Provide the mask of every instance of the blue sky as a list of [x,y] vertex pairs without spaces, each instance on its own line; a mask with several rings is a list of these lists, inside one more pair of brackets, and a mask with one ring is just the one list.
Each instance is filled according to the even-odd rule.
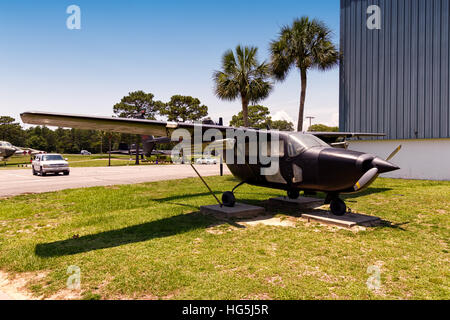
[[[220,68],[221,57],[225,50],[233,48],[238,44],[258,46],[260,60],[269,60],[268,48],[270,40],[275,39],[281,26],[291,23],[294,18],[306,15],[324,20],[334,32],[334,41],[338,45],[339,31],[339,0],[308,1],[304,0],[214,1],[139,1],[135,0],[121,1],[22,1],[0,2],[0,115],[9,115],[18,119],[22,111],[33,110],[100,115],[111,115],[113,105],[130,91],[141,90],[153,93],[156,99],[168,101],[173,94],[191,95],[198,98],[209,107],[210,116],[216,120],[222,115],[227,123],[241,108],[240,101],[224,102],[215,97],[213,91],[212,72]],[[317,117],[316,122],[338,125],[338,67],[325,73],[310,71],[305,114]],[[274,118],[297,119],[300,90],[300,79],[297,71],[293,70],[285,82],[276,84],[272,95],[260,103],[270,108]],[[66,26],[66,8],[73,3],[81,8],[81,30],[69,30]]]

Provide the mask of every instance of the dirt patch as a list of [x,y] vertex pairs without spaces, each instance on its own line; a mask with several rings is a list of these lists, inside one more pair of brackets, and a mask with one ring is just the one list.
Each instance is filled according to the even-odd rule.
[[6,272],[0,271],[0,299],[19,300],[58,300],[81,299],[81,291],[76,291],[67,289],[61,290],[49,297],[40,296],[36,296],[26,288],[28,285],[34,282],[38,282],[44,279],[49,273],[48,271],[40,272],[31,272],[19,273],[12,275]]
[[283,283],[283,279],[279,275],[267,278],[266,277],[266,281],[271,284],[276,286],[283,287],[284,289],[285,285]]
[[267,226],[286,227],[296,227],[296,222],[290,219],[283,219],[271,216],[263,216],[254,219],[243,221],[242,223],[247,225],[250,226],[254,226],[262,224],[263,225]]
[[74,290],[66,289],[62,289],[64,290],[61,290],[56,293],[48,298],[46,299],[51,300],[77,300],[81,299],[81,292],[79,289],[78,291]]
[[36,273],[34,272],[22,273],[12,276],[8,273],[0,271],[0,295],[2,298],[14,300],[39,300],[43,297],[37,297],[27,290],[27,284],[33,281],[38,281],[44,278],[48,275],[48,272],[42,272]]

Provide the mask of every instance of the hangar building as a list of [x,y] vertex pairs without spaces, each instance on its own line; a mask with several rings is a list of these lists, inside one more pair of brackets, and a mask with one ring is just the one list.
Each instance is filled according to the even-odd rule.
[[392,160],[402,168],[388,176],[400,178],[450,180],[450,61],[450,27],[449,23],[450,11],[450,0],[341,0],[341,15],[340,44],[343,58],[340,68],[340,131],[374,132],[387,134],[386,138],[354,141],[350,143],[350,149],[372,153],[387,157],[400,143],[404,149]]

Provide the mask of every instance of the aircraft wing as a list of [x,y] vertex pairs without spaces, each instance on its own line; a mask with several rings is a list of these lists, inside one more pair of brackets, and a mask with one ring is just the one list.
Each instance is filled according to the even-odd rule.
[[[346,144],[345,140],[349,138],[372,137],[384,137],[385,135],[386,134],[374,133],[369,133],[349,132],[306,132],[319,138],[329,144],[333,146],[337,146],[341,145],[341,147],[345,147],[345,143]],[[340,144],[344,144],[343,146]]]
[[157,121],[137,119],[130,119],[106,117],[99,117],[79,115],[69,114],[50,113],[38,112],[26,112],[21,114],[22,122],[30,124],[52,126],[72,128],[94,130],[99,130],[113,132],[146,135],[166,136],[167,133],[166,129],[169,123]]
[[170,137],[174,129],[185,129],[192,131],[195,126],[200,126],[205,129],[214,128],[224,131],[227,127],[215,125],[211,125],[187,123],[168,122],[152,120],[136,119],[88,116],[82,115],[65,114],[42,112],[26,112],[21,114],[22,122],[30,124],[63,127],[94,130],[99,130],[111,132],[126,133],[142,135],[149,135],[161,137]]
[[343,138],[364,137],[382,137],[386,136],[385,134],[375,133],[368,133],[348,132],[306,132],[309,134],[316,136],[320,138]]
[[[176,129],[186,129],[191,132],[197,126],[201,126],[203,130],[210,129],[217,129],[223,131],[236,128],[214,125],[186,123],[168,122],[152,120],[105,117],[43,112],[42,112],[26,112],[21,114],[22,122],[30,124],[63,127],[93,130],[99,130],[111,132],[126,133],[162,137],[170,137],[172,132]],[[341,138],[345,139],[355,137],[382,137],[386,135],[377,133],[321,132],[306,132],[320,138],[328,143],[332,143],[336,142]],[[250,131],[255,129],[244,129]]]

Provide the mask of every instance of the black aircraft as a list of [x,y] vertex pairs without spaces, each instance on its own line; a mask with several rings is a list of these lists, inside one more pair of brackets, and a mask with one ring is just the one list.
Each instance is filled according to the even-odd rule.
[[[36,112],[21,113],[22,122],[31,124],[86,129],[94,129],[107,131],[164,137],[170,137],[175,129],[184,129],[193,134],[196,129],[204,133],[209,129],[215,129],[225,134],[228,129],[245,134],[256,134],[259,140],[262,134],[268,135],[268,140],[278,139],[280,148],[277,157],[279,161],[278,171],[274,174],[269,176],[261,174],[261,168],[265,167],[262,163],[250,164],[246,155],[244,164],[230,164],[232,159],[224,159],[232,174],[242,182],[230,192],[225,192],[222,197],[222,204],[226,206],[235,206],[234,190],[244,183],[252,185],[284,190],[292,200],[299,197],[301,191],[308,193],[323,192],[327,194],[325,203],[330,205],[332,213],[336,215],[344,215],[346,211],[346,204],[339,198],[339,194],[348,194],[360,192],[368,187],[380,174],[398,170],[397,166],[389,162],[401,148],[396,149],[387,160],[382,159],[373,155],[347,150],[342,148],[342,138],[373,136],[384,136],[383,134],[310,132],[310,133],[266,131],[248,128],[236,128],[210,124],[201,124],[166,122],[149,120],[100,117]],[[236,140],[232,148],[236,149],[234,156],[239,152]],[[225,141],[213,141],[217,143],[230,145]],[[333,143],[338,143],[338,148],[330,147]],[[246,139],[244,150],[248,150],[248,143]],[[201,141],[205,144],[212,141]]]

